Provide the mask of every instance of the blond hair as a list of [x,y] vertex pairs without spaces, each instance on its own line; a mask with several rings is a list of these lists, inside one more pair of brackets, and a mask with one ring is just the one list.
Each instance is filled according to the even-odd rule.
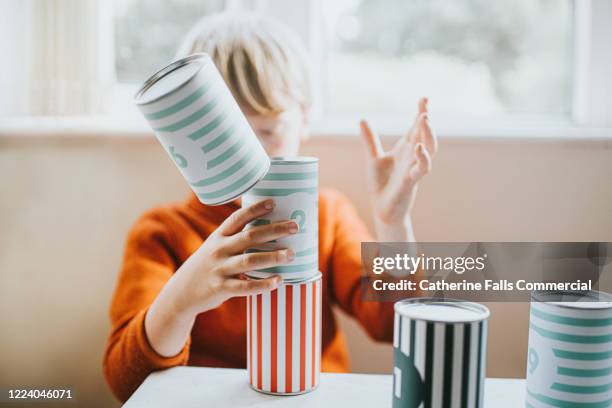
[[204,52],[210,55],[240,106],[249,113],[262,114],[275,114],[289,109],[297,103],[304,109],[309,108],[311,103],[310,81],[306,55],[303,45],[292,31],[276,21],[254,14],[221,13],[205,17],[195,26],[187,36],[178,52],[177,57],[182,57],[193,53]]

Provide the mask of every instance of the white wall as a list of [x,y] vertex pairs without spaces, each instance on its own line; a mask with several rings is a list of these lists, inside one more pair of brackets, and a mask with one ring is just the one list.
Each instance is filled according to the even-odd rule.
[[[521,139],[443,138],[431,172],[421,185],[414,212],[414,225],[418,241],[422,242],[509,241],[612,241],[612,139],[589,140]],[[495,303],[487,305],[491,310],[487,375],[499,377],[515,377],[524,376],[528,329],[528,304]],[[305,153],[317,155],[321,158],[322,182],[338,187],[351,197],[366,218],[370,208],[364,194],[362,154],[358,139],[345,139],[315,141],[304,149]],[[349,335],[353,370],[360,371],[388,372],[392,359],[389,346],[375,344],[363,336],[354,322],[344,319],[343,325]]]
[[[0,337],[3,360],[0,384],[73,385],[89,407],[113,405],[101,375],[101,359],[108,328],[107,310],[128,227],[141,212],[153,205],[184,198],[188,189],[153,137],[124,137],[120,135],[40,136],[5,134],[0,137],[0,228],[0,323],[5,329]],[[589,140],[442,139],[433,171],[421,185],[413,218],[419,241],[612,241],[612,139]],[[362,146],[356,137],[314,138],[304,149],[304,153],[321,157],[321,184],[334,186],[346,193],[369,223],[368,204],[363,185]],[[488,376],[521,376],[524,372],[527,335],[527,306],[520,304],[490,304],[492,311],[489,344]],[[348,333],[354,371],[365,372],[389,372],[391,356],[389,345],[373,345],[353,322],[343,318],[342,324]]]

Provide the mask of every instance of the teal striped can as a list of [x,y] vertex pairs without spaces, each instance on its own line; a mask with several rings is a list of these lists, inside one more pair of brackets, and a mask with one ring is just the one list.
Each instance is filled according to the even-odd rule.
[[448,299],[426,298],[416,298],[399,301],[395,305],[393,344],[393,408],[484,408],[484,387],[488,320],[490,313],[486,307],[477,303]]
[[239,197],[265,175],[269,168],[270,162],[266,153],[210,57],[205,54],[194,54],[170,64],[153,75],[144,83],[136,95],[135,102],[154,131],[159,141],[201,202],[208,205],[220,205]]
[[562,407],[567,408],[599,408],[612,407],[612,296],[606,293],[594,292],[537,292],[533,294],[530,312],[529,346],[527,360],[527,383],[526,408]]
[[249,224],[247,228],[284,220],[295,220],[299,228],[298,233],[254,248],[250,248],[247,252],[258,252],[284,248],[290,248],[295,252],[295,258],[291,263],[281,266],[251,271],[247,275],[253,277],[262,278],[277,274],[282,276],[287,281],[294,282],[310,278],[319,274],[318,259],[318,159],[313,157],[280,157],[271,159],[271,165],[267,175],[242,197],[242,205],[247,206],[270,197],[275,200],[276,205],[272,213]]

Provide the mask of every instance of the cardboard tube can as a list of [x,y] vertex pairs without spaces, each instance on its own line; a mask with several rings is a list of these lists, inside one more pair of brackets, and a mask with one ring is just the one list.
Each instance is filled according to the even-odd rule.
[[319,272],[315,277],[301,282],[283,282],[277,289],[257,295],[247,297],[247,373],[250,386],[254,389],[264,393],[284,395],[300,394],[312,391],[318,386],[321,367],[321,318],[322,284],[321,274]]
[[395,305],[393,349],[394,355],[392,406],[396,408],[416,408],[425,407],[438,408],[454,406],[477,408],[483,407],[487,332],[489,312],[485,306],[475,303],[455,300],[428,298],[416,298],[399,301]]
[[527,360],[527,384],[526,407],[612,407],[612,295],[601,292],[533,292],[530,314],[529,345]]
[[210,205],[218,205],[239,197],[265,175],[269,167],[269,159],[210,57],[205,54],[195,54],[176,61],[151,76],[136,93],[135,102],[154,131],[159,141],[201,202]]
[[262,278],[277,274],[282,276],[285,281],[300,281],[317,275],[319,271],[318,264],[318,159],[310,157],[272,158],[270,169],[263,179],[244,195],[242,199],[242,205],[246,206],[270,197],[275,200],[276,206],[271,213],[250,223],[247,228],[277,221],[294,219],[299,227],[298,233],[254,248],[250,248],[247,252],[258,252],[290,247],[295,252],[295,258],[290,264],[247,272],[247,276]]

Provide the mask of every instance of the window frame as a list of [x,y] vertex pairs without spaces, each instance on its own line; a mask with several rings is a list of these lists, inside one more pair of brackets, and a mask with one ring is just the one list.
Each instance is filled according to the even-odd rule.
[[608,127],[612,126],[612,78],[609,74],[612,70],[612,48],[607,40],[612,38],[612,2],[605,0],[575,0],[575,13],[574,86],[572,115],[575,122],[580,125]]

